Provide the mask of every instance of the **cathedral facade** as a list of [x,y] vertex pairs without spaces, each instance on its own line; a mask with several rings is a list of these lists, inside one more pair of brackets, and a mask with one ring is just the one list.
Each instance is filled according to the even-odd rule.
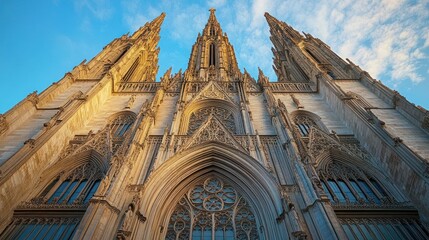
[[171,68],[157,82],[159,31],[165,17],[164,13],[132,34],[115,39],[89,62],[84,61],[40,94],[34,92],[0,117],[0,239],[292,239],[429,239],[429,112],[410,103],[396,91],[392,91],[349,60],[343,60],[322,41],[308,34],[302,35],[287,24],[265,13],[270,28],[276,81],[270,81],[260,69],[256,79],[239,69],[233,48],[211,9],[208,21],[192,48],[187,69],[173,74]]

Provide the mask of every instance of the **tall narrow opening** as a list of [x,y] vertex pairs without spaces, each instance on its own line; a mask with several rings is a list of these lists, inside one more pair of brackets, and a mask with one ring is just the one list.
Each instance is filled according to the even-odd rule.
[[215,56],[215,48],[214,44],[210,44],[209,59],[209,66],[213,66],[211,65],[215,66],[216,65]]

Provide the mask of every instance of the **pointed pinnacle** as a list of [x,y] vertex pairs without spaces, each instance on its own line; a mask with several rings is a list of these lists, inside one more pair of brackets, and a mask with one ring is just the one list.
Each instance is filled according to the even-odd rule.
[[166,14],[165,12],[162,12],[159,16],[154,19],[150,24],[152,27],[160,27],[163,22],[165,18]]

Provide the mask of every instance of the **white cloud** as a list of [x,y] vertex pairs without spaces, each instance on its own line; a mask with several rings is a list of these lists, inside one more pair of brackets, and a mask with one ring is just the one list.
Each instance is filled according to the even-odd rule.
[[215,8],[218,8],[223,6],[226,2],[226,0],[210,0],[207,2],[208,6]]
[[114,10],[110,3],[110,0],[78,0],[74,2],[76,8],[79,10],[85,9],[90,11],[94,17],[100,20],[106,20],[110,18],[114,11]]
[[182,2],[163,1],[152,5],[155,7],[137,5],[139,1],[126,1],[129,7],[127,23],[135,29],[159,15],[161,9],[167,13],[163,28],[167,28],[167,32],[173,40],[187,46],[194,43],[197,35],[204,27],[209,14],[208,9],[214,6],[219,21],[234,47],[239,65],[246,68],[255,76],[259,65],[272,80],[277,79],[271,68],[272,58],[269,28],[263,15],[266,11],[280,20],[286,22],[300,32],[305,31],[327,43],[338,54],[344,58],[349,58],[376,78],[383,76],[389,82],[393,84],[408,80],[414,83],[421,82],[423,78],[417,70],[423,66],[427,67],[429,40],[429,27],[425,23],[429,22],[429,4],[427,0],[415,3],[407,0],[385,0],[381,1],[363,0],[359,1],[349,0],[324,1],[264,0],[238,0],[234,1],[218,0],[208,0],[202,3],[187,4]]

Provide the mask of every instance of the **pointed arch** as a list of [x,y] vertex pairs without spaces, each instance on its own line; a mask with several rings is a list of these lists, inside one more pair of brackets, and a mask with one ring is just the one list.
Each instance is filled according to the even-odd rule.
[[104,158],[101,154],[94,150],[86,150],[88,151],[81,152],[60,160],[56,164],[45,170],[43,174],[41,180],[40,189],[38,190],[39,194],[48,187],[51,182],[55,180],[58,176],[62,175],[66,175],[70,172],[77,168],[86,164],[91,163],[98,169],[101,175],[103,175],[108,171],[109,165],[108,160]]
[[299,109],[290,113],[290,116],[300,132],[302,136],[306,137],[309,135],[310,129],[312,126],[317,128],[325,132],[328,132],[328,130],[324,123],[322,122],[321,117],[314,113],[305,110]]
[[[187,150],[171,158],[153,172],[150,178],[144,187],[143,197],[141,209],[143,214],[149,218],[144,228],[140,228],[138,234],[148,239],[159,239],[163,238],[165,234],[158,231],[153,232],[147,231],[150,229],[159,229],[160,226],[166,228],[176,204],[189,188],[192,185],[208,176],[215,176],[220,178],[232,185],[248,202],[254,211],[260,236],[267,239],[279,239],[287,235],[285,227],[276,223],[276,219],[282,212],[281,194],[280,196],[279,187],[275,180],[260,163],[243,153],[223,144],[213,142],[206,144],[197,146]],[[261,227],[265,229],[262,234],[260,231]]]
[[[368,188],[367,191],[371,192],[373,200],[378,204],[382,204],[381,199],[387,203],[400,202],[408,201],[402,193],[395,187],[391,183],[387,178],[388,178],[379,167],[363,160],[338,148],[332,147],[332,148],[320,155],[316,159],[317,165],[316,169],[322,179],[326,193],[333,195],[332,190],[328,185],[327,179],[331,179],[336,182],[341,179],[347,183],[340,183],[345,186],[347,185],[355,195],[355,201],[357,202],[359,197],[362,197],[361,189]],[[349,180],[347,176],[353,176],[353,180]],[[339,187],[344,194],[344,187]],[[363,178],[362,183],[356,183]],[[368,201],[368,195],[366,201],[364,198],[362,202]],[[332,173],[337,170],[336,174]]]
[[136,119],[136,115],[134,112],[130,111],[123,111],[116,113],[109,117],[108,126],[110,128],[111,136],[113,136],[113,138],[119,138],[123,137],[130,128],[135,121]]

